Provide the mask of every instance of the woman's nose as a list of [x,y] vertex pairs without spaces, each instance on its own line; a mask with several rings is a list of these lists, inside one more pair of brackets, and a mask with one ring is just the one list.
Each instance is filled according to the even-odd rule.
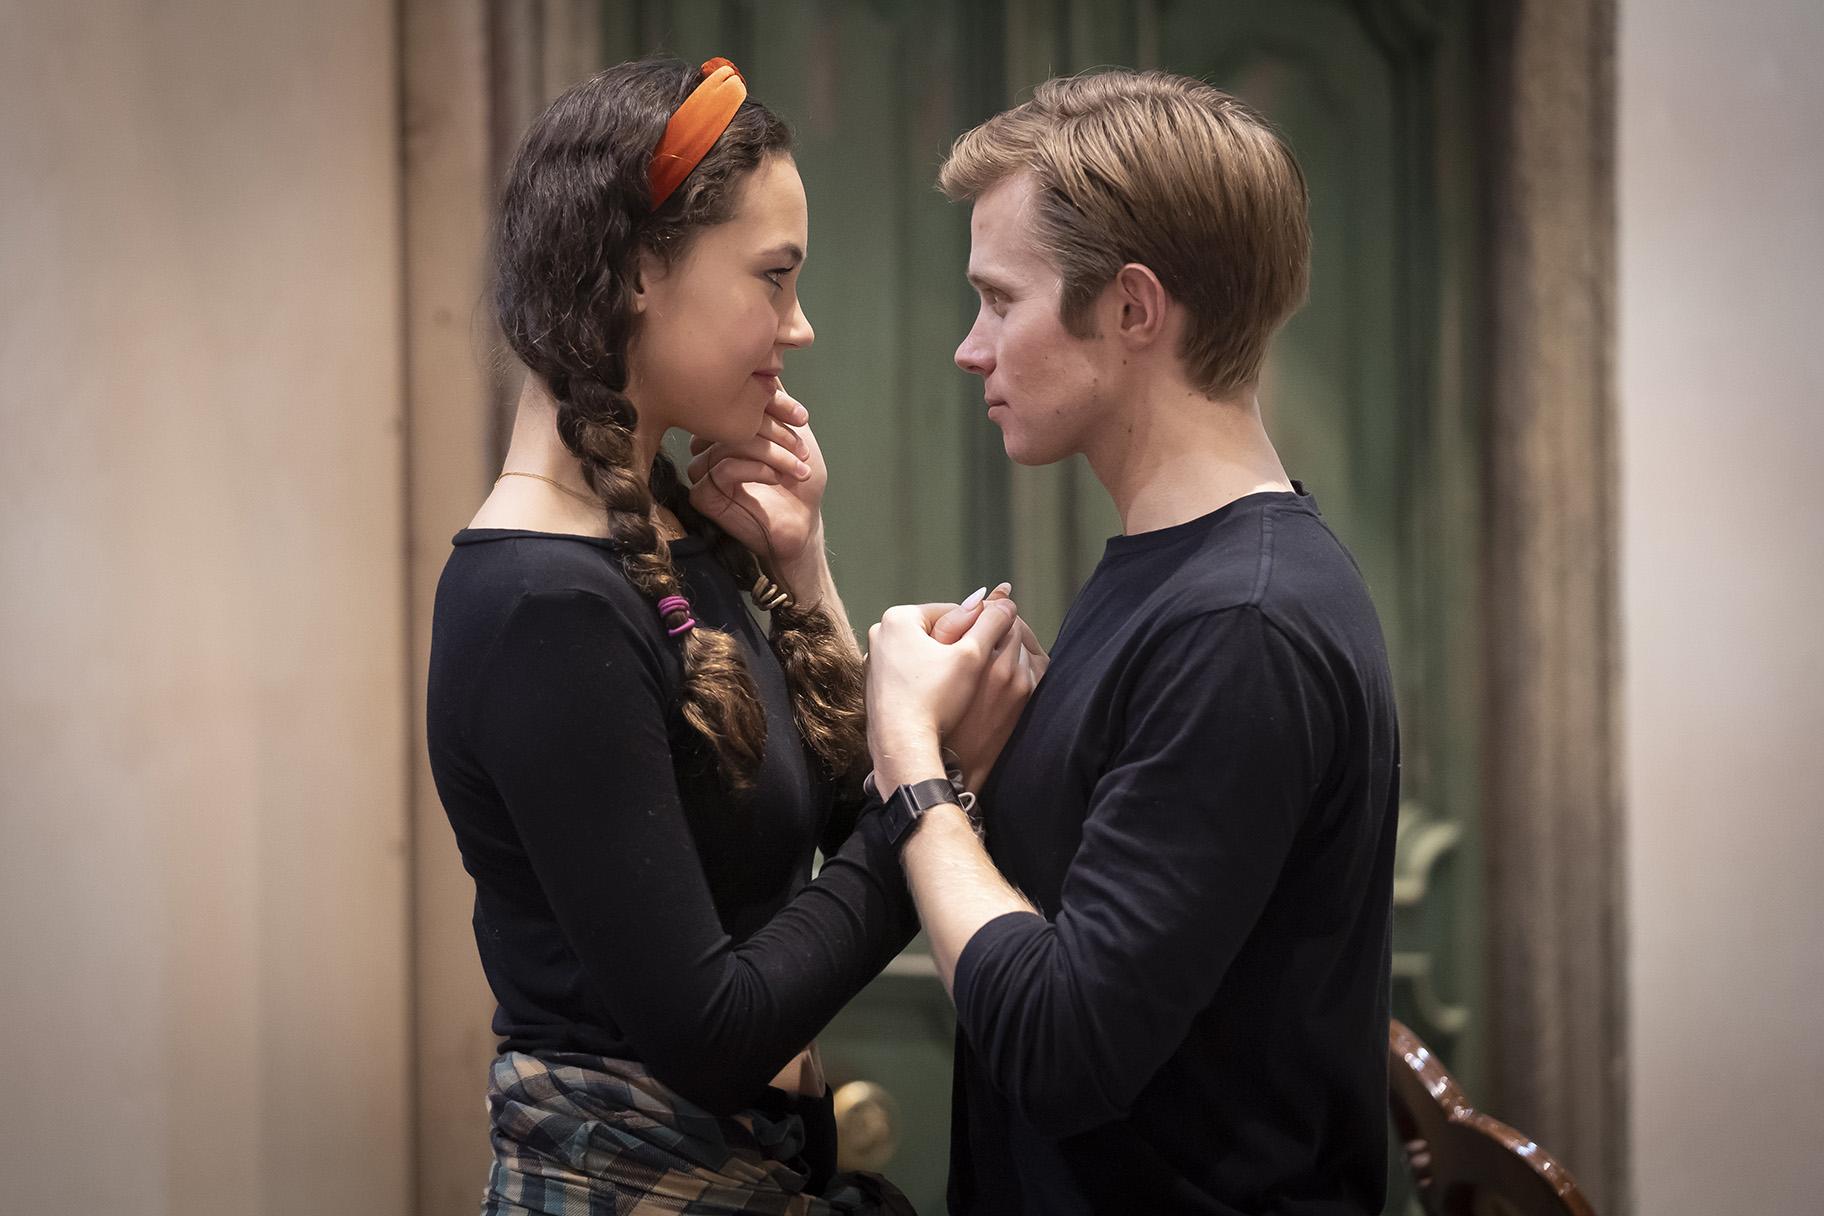
[[793,310],[781,335],[782,345],[799,348],[809,347],[814,342],[815,334],[801,303],[794,303]]

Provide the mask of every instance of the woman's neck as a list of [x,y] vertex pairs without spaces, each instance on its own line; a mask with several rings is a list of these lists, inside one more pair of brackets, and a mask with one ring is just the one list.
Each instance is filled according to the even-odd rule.
[[566,487],[586,495],[590,493],[582,472],[581,461],[564,445],[557,431],[557,404],[536,376],[529,375],[519,397],[508,448],[503,463],[503,470],[528,472],[551,478]]
[[[594,535],[605,533],[605,515],[584,477],[581,460],[564,445],[557,431],[558,404],[538,376],[528,375],[520,394],[502,472],[532,476],[503,478],[477,517],[476,526],[503,526]],[[648,472],[664,435],[662,430],[652,433],[636,428],[634,444],[637,468]],[[660,530],[674,536],[681,533],[669,511],[657,508]],[[526,518],[527,524],[483,523],[484,517],[492,520]]]

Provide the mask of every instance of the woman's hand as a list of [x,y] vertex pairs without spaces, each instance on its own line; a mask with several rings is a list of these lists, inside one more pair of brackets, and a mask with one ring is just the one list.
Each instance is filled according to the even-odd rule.
[[785,1065],[770,1083],[771,1087],[792,1093],[820,1099],[826,1091],[827,1083],[817,1044],[814,1042]]
[[1015,634],[1018,607],[1005,598],[972,605],[973,620],[959,638],[948,645],[932,637],[931,628],[958,606],[941,604],[891,607],[869,631],[867,698],[869,744],[878,786],[885,791],[910,781],[942,775],[939,740],[951,734],[964,716],[1002,640]]
[[[956,754],[963,770],[965,788],[978,793],[1011,734],[1050,660],[1023,619],[1016,618],[1014,626],[996,647],[966,712],[943,742]],[[931,632],[934,639],[948,644],[963,636],[981,610],[979,606],[958,607],[937,620]],[[1011,585],[1003,583],[987,596],[987,602],[1010,599]]]
[[[769,563],[775,575],[790,582],[789,572],[822,557],[821,501],[827,484],[827,468],[808,422],[808,411],[781,388],[777,390],[755,437],[739,441],[714,443],[694,437],[689,447],[693,457],[686,469],[692,505],[757,556]],[[801,595],[810,589],[793,587]]]

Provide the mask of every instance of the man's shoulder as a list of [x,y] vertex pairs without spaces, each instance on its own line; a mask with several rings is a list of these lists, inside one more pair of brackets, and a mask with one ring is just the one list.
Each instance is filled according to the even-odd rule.
[[1173,569],[1160,572],[1154,602],[1163,614],[1159,623],[1167,627],[1188,618],[1246,608],[1272,619],[1283,609],[1305,599],[1361,583],[1361,575],[1351,555],[1318,513],[1300,500],[1268,500],[1212,523],[1181,554]]
[[1135,659],[1199,665],[1230,649],[1289,647],[1318,668],[1327,665],[1322,658],[1344,650],[1362,659],[1383,653],[1380,625],[1364,579],[1350,552],[1313,509],[1300,500],[1274,500],[1232,517],[1184,554],[1177,566],[1161,575],[1135,620]]

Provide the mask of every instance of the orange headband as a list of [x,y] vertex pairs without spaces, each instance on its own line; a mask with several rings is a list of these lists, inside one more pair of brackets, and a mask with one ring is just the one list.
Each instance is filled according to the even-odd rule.
[[649,171],[651,202],[656,211],[687,177],[727,127],[748,93],[739,69],[722,57],[708,59],[700,68],[700,82],[672,116],[652,158]]

